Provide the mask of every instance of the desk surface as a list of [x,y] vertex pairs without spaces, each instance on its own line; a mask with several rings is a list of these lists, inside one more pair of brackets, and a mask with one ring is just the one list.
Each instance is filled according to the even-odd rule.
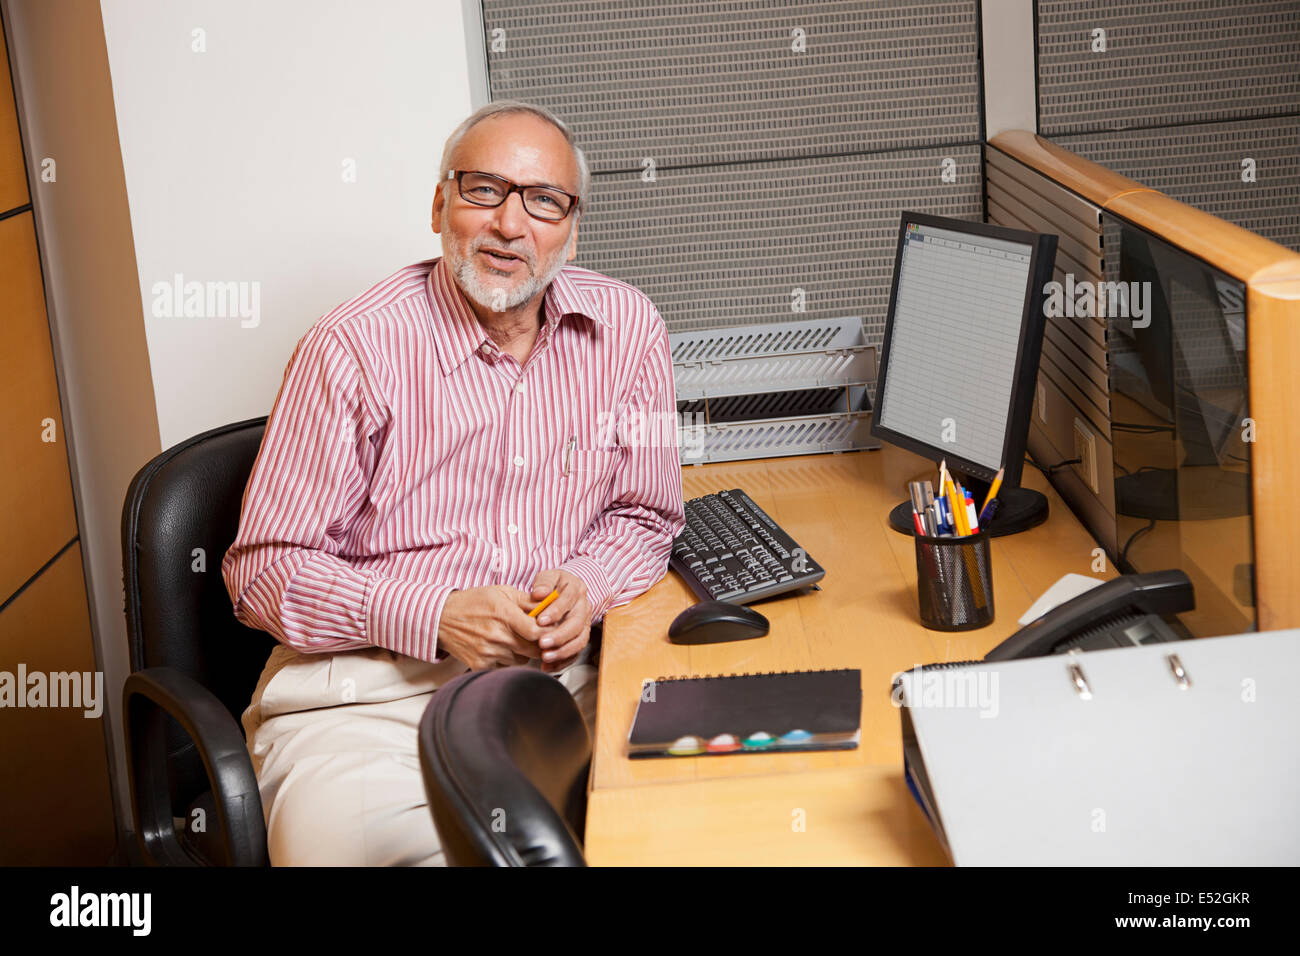
[[[929,631],[919,624],[913,542],[888,528],[888,511],[906,496],[906,481],[933,475],[930,462],[890,446],[874,451],[686,467],[682,473],[685,498],[739,486],[827,570],[819,591],[781,596],[755,605],[772,623],[768,637],[734,644],[674,646],[665,637],[669,622],[697,599],[673,571],[645,594],[606,616],[601,654],[597,725],[585,843],[586,858],[594,865],[753,863],[943,864],[945,856],[902,781],[900,721],[889,695],[892,675],[922,663],[980,658],[1018,628],[1017,619],[1041,593],[1067,572],[1113,577],[1114,569],[1096,573],[1097,544],[1038,472],[1026,465],[1023,483],[1048,495],[1052,516],[1038,529],[992,541],[995,623],[980,630],[952,633]],[[624,751],[643,680],[666,677],[842,667],[860,668],[864,687],[860,747],[853,751],[628,760]]]

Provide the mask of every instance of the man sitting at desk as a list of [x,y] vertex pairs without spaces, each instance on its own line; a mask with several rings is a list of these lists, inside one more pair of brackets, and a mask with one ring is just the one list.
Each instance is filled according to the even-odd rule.
[[[289,364],[246,489],[239,531],[221,566],[237,619],[278,639],[242,719],[265,810],[272,864],[439,865],[443,860],[425,796],[417,751],[417,723],[436,688],[465,670],[525,664],[556,675],[593,723],[596,684],[588,633],[609,608],[630,601],[664,576],[672,541],[684,525],[670,352],[664,322],[649,298],[628,284],[564,263],[575,258],[580,204],[588,199],[589,171],[566,125],[546,111],[520,103],[495,103],[471,115],[446,142],[431,216],[445,255],[402,269],[323,317],[302,337]],[[527,613],[554,589],[559,596],[534,619]]]

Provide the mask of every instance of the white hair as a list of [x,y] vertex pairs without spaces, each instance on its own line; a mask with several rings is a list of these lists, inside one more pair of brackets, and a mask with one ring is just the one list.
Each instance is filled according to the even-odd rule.
[[529,113],[549,123],[561,132],[572,150],[579,173],[578,195],[584,208],[589,204],[590,175],[584,152],[577,144],[570,128],[557,116],[545,108],[514,100],[503,100],[490,103],[477,110],[459,125],[447,139],[442,156],[438,180],[445,181],[452,167],[452,156],[467,132],[480,122],[492,116],[516,113]]

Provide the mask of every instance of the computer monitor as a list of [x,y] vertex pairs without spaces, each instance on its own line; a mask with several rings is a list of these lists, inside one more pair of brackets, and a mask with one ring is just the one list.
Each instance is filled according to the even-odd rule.
[[[981,528],[993,535],[1011,534],[1039,524],[1047,518],[1047,498],[1020,485],[1045,321],[1044,306],[1054,267],[1057,237],[911,212],[902,213],[888,313],[881,350],[872,434],[936,462],[943,459],[981,503],[998,470],[1005,469],[995,516]],[[890,524],[902,533],[913,534],[910,500],[891,512]]]

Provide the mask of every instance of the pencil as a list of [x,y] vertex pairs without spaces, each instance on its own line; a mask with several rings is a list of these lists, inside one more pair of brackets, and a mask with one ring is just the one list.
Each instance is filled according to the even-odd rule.
[[529,616],[534,618],[554,601],[558,596],[558,589],[553,589],[533,610],[529,612]]
[[1005,468],[1000,468],[994,479],[978,516],[979,520],[983,521],[990,504],[996,497],[1003,479]]
[[953,522],[955,531],[958,536],[964,536],[970,533],[965,521],[965,505],[963,499],[959,504],[958,494],[950,474],[946,480],[946,493],[950,508],[953,514]]
[[[951,511],[951,502],[948,497],[947,488],[948,475],[946,469],[946,459],[942,459],[940,465],[938,482],[938,494],[943,499]],[[955,535],[956,532],[955,517],[952,522],[952,530]]]

